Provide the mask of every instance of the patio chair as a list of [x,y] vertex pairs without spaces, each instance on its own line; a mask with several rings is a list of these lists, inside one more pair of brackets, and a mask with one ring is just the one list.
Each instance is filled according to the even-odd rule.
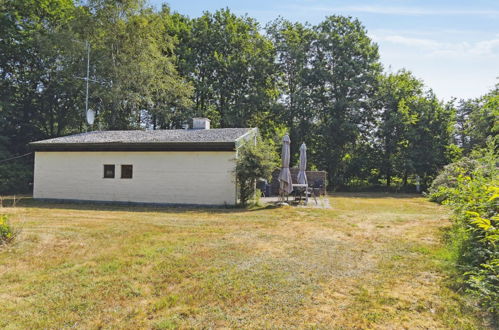
[[258,180],[256,184],[256,188],[260,190],[263,195],[263,197],[270,197],[271,193],[271,185],[266,182],[268,181],[264,180]]
[[294,197],[294,201],[299,203],[302,201],[302,197],[305,197],[306,199],[307,190],[309,189],[298,188],[300,189],[294,189],[292,193],[293,197]]
[[256,188],[259,190],[260,190],[264,197],[269,197],[267,196],[266,195],[266,181],[262,180],[258,180],[256,184]]
[[317,179],[319,180],[315,180],[313,184],[310,187],[312,191],[314,198],[321,195],[321,191],[324,187],[324,181],[321,179]]
[[293,191],[294,195],[294,200],[300,202],[302,201],[302,196],[305,200],[305,204],[307,204],[308,201],[311,196],[314,200],[316,204],[318,204],[317,199],[313,191],[313,187],[309,186],[308,187]]

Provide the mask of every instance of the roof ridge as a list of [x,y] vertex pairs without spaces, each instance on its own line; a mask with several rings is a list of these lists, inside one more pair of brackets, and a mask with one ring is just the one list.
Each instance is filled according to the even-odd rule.
[[171,130],[167,129],[163,130],[110,130],[85,132],[33,142],[29,144],[35,149],[45,146],[52,148],[74,146],[80,146],[115,145],[119,144],[124,146],[129,145],[147,145],[156,147],[160,145],[205,145],[226,144],[235,145],[238,140],[252,131],[256,132],[256,128],[216,128],[212,129],[177,129]]

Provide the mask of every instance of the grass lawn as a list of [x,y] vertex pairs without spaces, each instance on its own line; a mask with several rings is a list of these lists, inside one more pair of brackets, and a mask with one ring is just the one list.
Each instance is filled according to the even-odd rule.
[[15,244],[0,249],[0,327],[13,328],[186,328],[215,327],[278,328],[482,328],[486,326],[467,301],[449,287],[451,270],[442,237],[449,224],[447,210],[422,198],[405,195],[365,194],[340,194],[329,197],[332,209],[264,208],[254,210],[158,208],[92,205],[50,204],[24,200],[14,208],[1,208],[0,213],[8,214],[13,225],[23,229]]

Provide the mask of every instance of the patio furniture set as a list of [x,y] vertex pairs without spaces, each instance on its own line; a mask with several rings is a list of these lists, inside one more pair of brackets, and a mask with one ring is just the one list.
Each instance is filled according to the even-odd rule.
[[309,186],[306,173],[307,158],[306,155],[306,146],[303,142],[300,148],[299,167],[299,171],[297,177],[297,182],[293,182],[289,168],[290,156],[290,139],[288,135],[285,135],[283,139],[282,156],[282,166],[278,177],[279,183],[279,189],[280,203],[284,203],[289,200],[289,195],[293,193],[296,201],[299,203],[303,200],[308,205],[309,197],[313,197],[316,204],[317,204],[317,196],[316,192],[320,192],[324,185],[325,182],[315,181],[313,185]]

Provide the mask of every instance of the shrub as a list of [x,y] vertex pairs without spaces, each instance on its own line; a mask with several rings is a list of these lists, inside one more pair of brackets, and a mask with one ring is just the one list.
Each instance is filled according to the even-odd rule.
[[31,165],[24,164],[20,161],[15,161],[11,163],[0,164],[0,194],[26,193],[30,192],[30,183],[32,180],[32,172]]
[[8,218],[6,215],[0,215],[0,245],[3,245],[11,242],[16,237],[17,233],[12,227],[9,223]]
[[478,297],[483,305],[497,318],[499,309],[499,172],[497,165],[497,156],[495,152],[495,148],[492,144],[488,150],[479,155],[473,155],[476,162],[473,169],[460,166],[453,167],[451,179],[445,184],[440,185],[438,192],[441,196],[445,196],[444,203],[454,209],[452,243],[458,250],[458,258],[457,262],[467,286],[467,291]]
[[479,164],[477,160],[469,158],[463,158],[456,162],[446,165],[433,181],[431,185],[428,190],[428,196],[430,200],[436,202],[441,203],[449,198],[449,188],[457,188],[457,179],[459,175],[470,175],[471,172],[476,169]]
[[[30,190],[30,183],[32,180],[33,173],[32,156],[30,156],[10,160],[12,161],[0,163],[0,194],[28,193]],[[0,135],[0,160],[3,160],[11,158],[17,155],[9,152],[8,147],[11,144],[7,138]]]
[[246,206],[249,200],[255,196],[256,190],[255,184],[257,179],[262,178],[270,180],[273,171],[278,165],[277,161],[278,157],[277,154],[271,145],[259,139],[258,139],[256,144],[247,143],[238,150],[238,157],[236,161],[236,175],[239,191],[239,198],[242,206]]

